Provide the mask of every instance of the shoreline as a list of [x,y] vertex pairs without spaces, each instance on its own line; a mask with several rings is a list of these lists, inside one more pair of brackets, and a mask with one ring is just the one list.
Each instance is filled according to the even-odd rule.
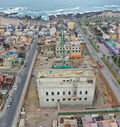
[[[82,18],[80,19],[84,18],[83,19],[91,17],[91,18],[96,17],[102,15],[100,16],[104,15],[105,18],[105,16],[109,17],[116,16],[120,16],[120,11],[105,10],[103,11],[98,11],[94,12],[90,11],[92,12],[78,13],[77,14],[71,13],[67,14],[53,15],[48,16],[48,20],[47,21],[61,19],[70,19],[74,17],[77,18]],[[6,19],[10,19],[21,20],[19,21],[24,20],[35,20],[46,21],[46,20],[41,17],[43,16],[38,16],[34,18],[31,17],[33,16],[25,15],[21,17],[17,16],[14,16],[19,13],[12,13],[8,14],[3,12],[0,12],[0,21],[2,17],[3,18]]]

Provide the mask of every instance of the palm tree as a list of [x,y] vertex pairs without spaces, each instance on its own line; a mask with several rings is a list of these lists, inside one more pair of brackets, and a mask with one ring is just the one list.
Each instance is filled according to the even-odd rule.
[[110,57],[111,56],[107,56],[108,62],[110,58]]
[[104,55],[103,53],[103,57],[106,57],[105,53]]
[[112,69],[114,65],[114,64],[113,62],[111,65]]
[[118,73],[119,69],[117,67],[116,71],[116,75]]
[[101,46],[97,46],[98,50],[100,47]]

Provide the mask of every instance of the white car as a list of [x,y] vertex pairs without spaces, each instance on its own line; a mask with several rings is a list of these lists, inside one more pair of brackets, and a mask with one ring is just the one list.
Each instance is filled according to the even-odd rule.
[[10,106],[10,102],[8,102],[7,107],[8,109]]
[[11,98],[10,96],[9,102],[11,103],[13,100],[12,96]]
[[18,86],[14,86],[14,90],[17,90]]

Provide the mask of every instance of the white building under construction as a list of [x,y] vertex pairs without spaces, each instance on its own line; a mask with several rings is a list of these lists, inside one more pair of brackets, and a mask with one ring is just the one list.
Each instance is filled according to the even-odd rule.
[[61,71],[55,70],[51,70],[53,71],[41,71],[38,73],[37,86],[38,90],[40,107],[57,107],[58,102],[61,106],[67,107],[82,106],[92,106],[94,98],[95,89],[96,79],[96,75],[95,75],[93,70],[80,71],[72,70],[59,70]]
[[[69,56],[71,54],[82,54],[82,50],[83,50],[81,47],[81,45],[79,41],[75,41],[77,42],[66,42],[64,46],[65,54],[65,55]],[[55,52],[56,56],[60,57],[61,55],[61,42],[57,42],[56,45],[56,47]]]

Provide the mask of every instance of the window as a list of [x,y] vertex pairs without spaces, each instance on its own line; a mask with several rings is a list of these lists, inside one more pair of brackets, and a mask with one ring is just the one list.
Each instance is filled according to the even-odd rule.
[[52,95],[54,95],[54,92],[52,92]]
[[57,92],[57,95],[60,95],[60,92]]
[[69,101],[72,99],[68,98],[68,102]]
[[85,91],[85,94],[88,94],[88,91]]
[[87,80],[88,83],[93,83],[93,80]]
[[58,102],[61,100],[57,99]]
[[46,99],[46,101],[49,101],[49,99]]
[[69,82],[69,80],[66,81]]
[[73,100],[76,101],[76,99]]
[[54,99],[51,100],[54,101]]
[[48,95],[48,92],[46,92],[46,95]]
[[65,80],[62,81],[65,82]]
[[81,98],[78,99],[81,100]]
[[71,95],[71,92],[69,90],[68,95]]
[[82,91],[80,91],[80,94],[82,94]]
[[63,101],[65,101],[65,98],[63,98]]
[[87,100],[87,98],[84,99]]
[[65,95],[65,92],[63,92],[63,95]]

